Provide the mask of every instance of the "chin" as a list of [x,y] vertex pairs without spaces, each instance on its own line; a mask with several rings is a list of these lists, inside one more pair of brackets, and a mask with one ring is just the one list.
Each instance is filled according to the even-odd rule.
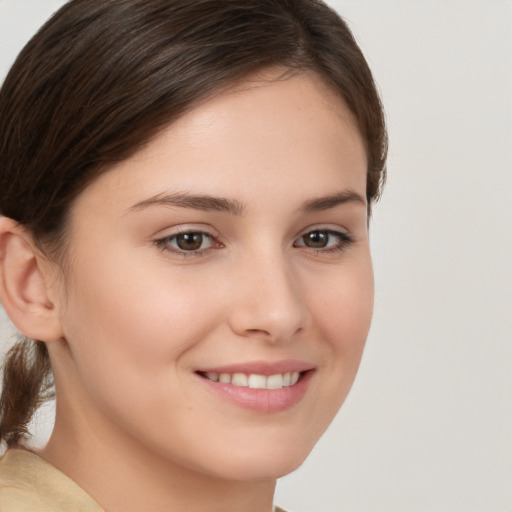
[[312,447],[300,446],[289,447],[275,446],[271,449],[268,447],[255,453],[230,453],[229,456],[224,458],[222,466],[218,467],[217,476],[229,479],[241,481],[252,481],[275,480],[291,473],[301,466],[311,451]]

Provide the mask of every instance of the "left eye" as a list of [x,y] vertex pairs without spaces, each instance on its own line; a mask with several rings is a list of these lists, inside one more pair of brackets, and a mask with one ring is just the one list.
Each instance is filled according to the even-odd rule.
[[209,234],[201,232],[185,232],[170,236],[158,241],[159,244],[170,250],[178,252],[193,252],[205,250],[213,246],[213,239]]
[[306,247],[319,250],[326,249],[341,249],[345,246],[350,244],[351,239],[347,234],[340,232],[329,230],[314,230],[302,235],[298,241],[293,245],[300,247]]

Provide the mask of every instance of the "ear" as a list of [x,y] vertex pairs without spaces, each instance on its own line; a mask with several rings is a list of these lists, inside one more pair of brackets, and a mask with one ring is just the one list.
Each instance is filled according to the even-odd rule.
[[44,258],[36,246],[32,237],[23,227],[11,219],[4,217],[0,217],[0,300],[10,319],[20,332],[32,339],[49,342],[62,338],[62,330],[56,302],[55,290],[48,285],[55,284],[55,278],[50,275],[50,262]]

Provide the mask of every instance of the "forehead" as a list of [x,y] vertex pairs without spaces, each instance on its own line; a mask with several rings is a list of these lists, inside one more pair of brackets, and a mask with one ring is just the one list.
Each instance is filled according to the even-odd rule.
[[86,197],[96,194],[98,201],[113,202],[114,198],[129,203],[134,203],[162,192],[191,191],[213,195],[233,195],[243,202],[256,192],[286,189],[290,196],[296,193],[307,195],[328,193],[330,189],[348,187],[357,189],[364,197],[366,184],[366,156],[363,142],[354,117],[342,99],[314,73],[303,73],[285,77],[280,74],[267,72],[246,80],[206,101],[188,112],[170,125],[135,155],[120,163],[95,180],[82,195]]

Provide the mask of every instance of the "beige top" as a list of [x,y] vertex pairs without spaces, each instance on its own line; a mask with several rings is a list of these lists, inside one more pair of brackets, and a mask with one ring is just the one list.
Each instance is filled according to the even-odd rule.
[[102,508],[83,490],[72,480],[53,466],[29,451],[18,449],[13,449],[7,451],[0,461],[0,511],[8,512],[104,512]]
[[[82,489],[72,480],[53,466],[31,452],[20,449],[10,449],[0,460],[0,512],[105,512],[102,508]],[[276,506],[273,512],[286,512]]]

